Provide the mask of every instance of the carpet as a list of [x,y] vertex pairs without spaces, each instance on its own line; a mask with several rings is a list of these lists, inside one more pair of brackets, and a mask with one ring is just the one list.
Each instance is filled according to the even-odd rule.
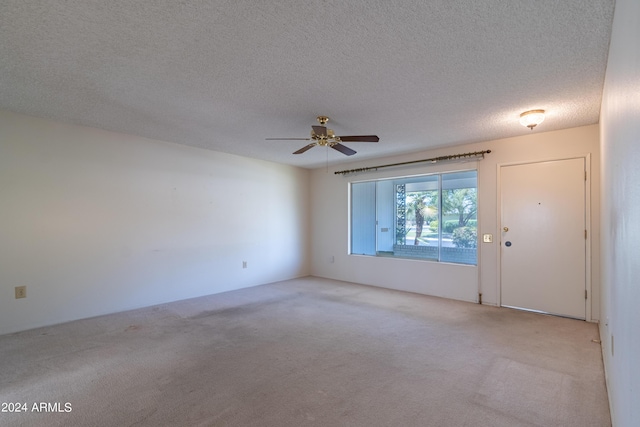
[[[582,321],[450,300],[318,278],[308,277],[0,336],[0,403],[8,410],[0,413],[0,426],[499,426],[611,426],[601,355],[597,325]],[[16,403],[26,410],[16,413]]]

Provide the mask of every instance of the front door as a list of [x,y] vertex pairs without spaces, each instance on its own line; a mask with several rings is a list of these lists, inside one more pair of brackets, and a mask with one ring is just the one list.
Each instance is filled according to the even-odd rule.
[[585,198],[585,158],[570,159],[504,166],[500,167],[501,206],[501,305],[582,319],[586,318],[586,231]]

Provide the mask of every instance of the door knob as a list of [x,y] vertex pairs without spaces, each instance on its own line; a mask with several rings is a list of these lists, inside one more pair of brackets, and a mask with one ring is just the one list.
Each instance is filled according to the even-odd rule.
[[508,232],[509,230],[509,228],[507,227],[503,227],[504,232]]

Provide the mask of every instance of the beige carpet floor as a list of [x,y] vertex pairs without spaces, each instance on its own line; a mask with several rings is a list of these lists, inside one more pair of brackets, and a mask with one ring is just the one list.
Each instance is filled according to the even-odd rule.
[[494,427],[541,426],[611,426],[600,350],[597,325],[585,322],[308,277],[210,296],[0,336],[0,401],[7,410],[19,403],[26,412],[0,412],[1,426],[490,426]]

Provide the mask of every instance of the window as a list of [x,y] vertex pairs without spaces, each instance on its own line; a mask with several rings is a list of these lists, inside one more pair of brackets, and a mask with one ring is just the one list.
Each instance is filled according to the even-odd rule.
[[472,171],[459,172],[351,183],[351,227],[350,254],[422,259],[467,264],[477,264],[477,171]]

